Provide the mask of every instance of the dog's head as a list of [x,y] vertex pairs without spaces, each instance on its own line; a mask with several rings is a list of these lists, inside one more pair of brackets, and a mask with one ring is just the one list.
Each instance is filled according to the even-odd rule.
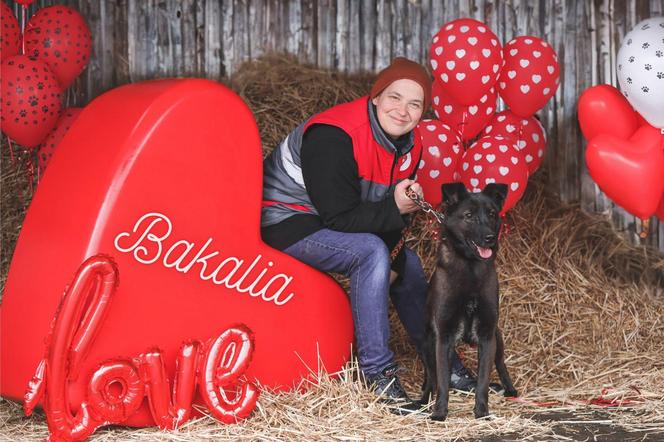
[[498,237],[501,221],[499,214],[501,210],[507,194],[507,185],[494,183],[489,184],[479,193],[469,193],[462,183],[451,183],[442,185],[442,192],[446,218],[445,225],[446,235],[457,253],[469,259],[486,260],[494,258],[498,247]]

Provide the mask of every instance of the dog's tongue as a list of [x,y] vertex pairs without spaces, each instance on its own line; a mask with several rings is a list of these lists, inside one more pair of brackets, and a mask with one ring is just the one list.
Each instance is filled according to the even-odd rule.
[[487,259],[491,257],[492,255],[492,250],[489,248],[484,248],[476,245],[476,247],[480,256],[485,259]]

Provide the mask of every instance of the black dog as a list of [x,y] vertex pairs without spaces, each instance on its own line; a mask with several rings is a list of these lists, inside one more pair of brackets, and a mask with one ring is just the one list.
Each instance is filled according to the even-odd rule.
[[506,396],[516,396],[518,392],[514,388],[504,362],[504,345],[498,325],[499,309],[498,281],[494,263],[498,247],[497,238],[501,222],[499,214],[507,194],[507,185],[489,183],[481,193],[469,193],[462,183],[443,184],[442,189],[446,218],[437,257],[437,266],[429,287],[427,303],[427,334],[424,352],[425,368],[425,380],[421,402],[426,404],[434,390],[438,393],[431,419],[445,420],[447,416],[452,354],[456,343],[461,340],[478,345],[478,375],[474,413],[476,418],[488,416],[488,400],[489,378],[494,360]]

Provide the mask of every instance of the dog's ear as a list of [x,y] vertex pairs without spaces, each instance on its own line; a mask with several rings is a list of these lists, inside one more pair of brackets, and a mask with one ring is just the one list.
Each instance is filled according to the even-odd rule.
[[508,192],[508,188],[506,184],[500,183],[489,183],[481,192],[493,199],[501,210],[505,201]]
[[463,183],[456,182],[454,183],[447,183],[442,185],[442,191],[444,207],[446,208],[450,207],[469,195]]

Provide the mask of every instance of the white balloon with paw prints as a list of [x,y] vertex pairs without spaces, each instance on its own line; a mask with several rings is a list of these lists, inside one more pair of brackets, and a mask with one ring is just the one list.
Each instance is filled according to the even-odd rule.
[[633,107],[652,125],[657,128],[664,129],[664,17],[653,17],[640,22],[624,37],[617,58],[617,74],[622,92]]

